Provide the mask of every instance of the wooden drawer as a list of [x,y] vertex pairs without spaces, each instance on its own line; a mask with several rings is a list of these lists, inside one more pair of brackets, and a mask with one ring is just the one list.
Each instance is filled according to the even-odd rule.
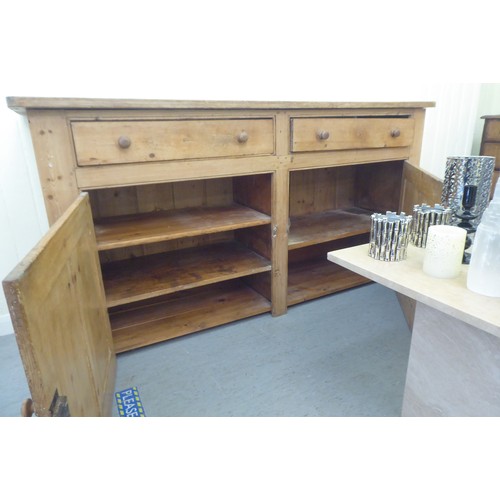
[[272,117],[251,119],[156,120],[99,122],[93,121],[75,121],[71,124],[78,166],[89,166],[174,160],[257,155],[268,155],[274,153],[274,123]]
[[291,120],[291,152],[305,152],[379,148],[406,147],[412,144],[415,126],[413,118],[371,117],[320,117],[316,118],[295,118]]

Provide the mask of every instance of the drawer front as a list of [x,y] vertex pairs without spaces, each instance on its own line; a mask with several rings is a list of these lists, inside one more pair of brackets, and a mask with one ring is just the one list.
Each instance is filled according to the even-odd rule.
[[272,118],[257,119],[217,119],[195,120],[166,120],[95,122],[76,121],[71,124],[78,166],[89,166],[158,161],[274,154],[274,123]]
[[483,140],[488,141],[496,141],[500,142],[500,120],[496,119],[487,119],[485,123]]
[[346,118],[325,118],[296,118],[291,120],[291,146],[292,152],[334,151],[341,150],[378,148],[406,147],[412,144],[415,126],[413,118],[365,118],[350,117]]

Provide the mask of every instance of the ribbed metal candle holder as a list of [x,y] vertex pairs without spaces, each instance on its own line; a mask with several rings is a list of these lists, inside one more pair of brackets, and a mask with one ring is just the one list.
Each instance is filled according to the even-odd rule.
[[453,213],[452,208],[446,208],[441,205],[436,204],[432,207],[426,204],[422,204],[420,205],[415,205],[413,209],[413,215],[410,238],[411,243],[416,246],[422,248],[426,248],[427,236],[429,227],[435,225],[450,225]]
[[408,238],[409,238],[412,216],[408,216],[403,212],[399,215],[394,212],[386,212],[386,214],[375,213],[371,215],[371,228],[370,233],[369,256],[377,260],[388,261],[400,261],[406,258]]

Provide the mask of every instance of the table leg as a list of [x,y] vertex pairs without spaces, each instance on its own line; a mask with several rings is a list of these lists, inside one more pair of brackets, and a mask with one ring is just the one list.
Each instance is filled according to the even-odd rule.
[[416,307],[403,405],[402,416],[485,416],[500,416],[500,338],[469,325],[451,316],[419,302]]

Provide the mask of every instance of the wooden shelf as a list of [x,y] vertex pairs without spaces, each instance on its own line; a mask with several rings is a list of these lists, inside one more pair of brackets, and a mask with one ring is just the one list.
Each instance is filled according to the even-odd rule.
[[169,252],[109,263],[103,266],[103,276],[107,306],[111,307],[206,285],[226,280],[260,273],[271,270],[271,262],[249,249],[242,244],[235,241]]
[[289,306],[336,292],[364,284],[369,283],[370,280],[364,277],[328,261],[324,255],[324,258],[311,260],[290,264],[288,275],[288,294],[287,303]]
[[268,224],[271,222],[271,217],[265,214],[239,204],[233,204],[228,206],[216,207],[200,207],[114,217],[95,221],[95,227],[98,251],[106,250],[182,238]]
[[331,210],[305,215],[291,217],[290,230],[288,245],[289,250],[290,250],[365,233],[369,233],[370,229],[371,221],[370,217],[372,212],[356,208],[351,209]]
[[271,307],[270,302],[252,289],[246,286],[239,280],[233,280],[185,292],[182,292],[142,303],[138,303],[135,307],[127,309],[122,306],[116,310],[110,312],[110,317],[116,353],[122,352],[203,330],[230,322],[270,311]]

